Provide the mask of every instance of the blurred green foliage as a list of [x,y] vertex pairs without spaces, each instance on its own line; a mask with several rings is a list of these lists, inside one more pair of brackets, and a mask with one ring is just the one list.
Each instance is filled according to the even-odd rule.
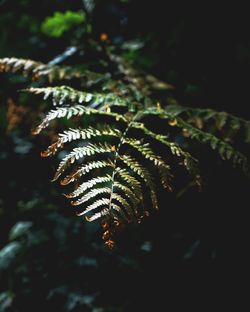
[[85,21],[85,16],[84,12],[73,12],[68,10],[64,13],[60,12],[55,12],[53,16],[49,17],[48,17],[42,22],[41,27],[42,32],[48,36],[55,37],[59,37],[66,32],[70,30],[75,26],[81,24]]

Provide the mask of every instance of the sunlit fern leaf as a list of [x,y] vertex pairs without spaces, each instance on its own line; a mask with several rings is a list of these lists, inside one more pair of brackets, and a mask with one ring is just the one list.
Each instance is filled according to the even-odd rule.
[[123,196],[127,198],[127,202],[130,203],[128,210],[131,221],[133,221],[135,222],[139,220],[140,215],[138,211],[139,211],[141,205],[142,197],[142,193],[140,192],[141,190],[138,191],[137,189],[136,192],[134,187],[128,186],[121,182],[117,181],[117,178],[113,185],[114,191],[114,193],[118,193],[123,194]]
[[[108,210],[109,214],[116,220],[120,219],[123,223],[125,221],[129,223],[131,220],[129,216],[127,214],[127,210],[126,212],[122,203],[119,204],[121,205],[116,204],[112,202],[109,207]],[[128,205],[127,208],[129,207]]]
[[126,197],[127,195],[128,200],[130,200],[134,205],[136,207],[138,206],[141,200],[137,193],[135,192],[134,191],[133,187],[126,186],[126,185],[119,182],[120,181],[115,181],[114,184],[114,189],[118,189],[123,192]]
[[0,59],[0,71],[5,72],[14,72],[23,71],[23,73],[27,73],[28,74],[40,69],[44,69],[45,66],[49,66],[39,62],[27,59],[22,59],[16,58],[12,57],[14,58],[6,58]]
[[156,153],[149,147],[149,143],[147,143],[141,144],[143,143],[139,140],[131,138],[127,138],[124,140],[124,144],[130,145],[132,147],[137,151],[142,154],[145,158],[153,162],[155,166],[166,166],[168,169],[168,165],[164,162],[160,156],[156,155]]
[[103,137],[108,136],[115,137],[119,138],[121,136],[121,132],[117,129],[113,129],[109,126],[105,124],[100,130],[92,127],[89,127],[85,129],[71,129],[67,130],[62,133],[59,133],[59,137],[56,142],[55,142],[51,145],[45,151],[41,153],[42,157],[45,157],[53,155],[57,152],[59,148],[62,148],[65,143],[67,143],[78,140],[90,140],[95,137]]
[[54,177],[53,181],[57,180],[65,170],[68,167],[76,162],[76,161],[85,156],[92,156],[98,154],[109,153],[113,153],[113,146],[110,145],[106,143],[104,144],[94,144],[90,143],[86,146],[82,147],[74,148],[73,151],[63,158],[58,167]]
[[123,155],[119,158],[129,167],[129,169],[140,177],[146,185],[150,191],[151,198],[152,202],[154,208],[158,209],[158,204],[157,195],[156,191],[155,182],[152,176],[148,170],[147,168],[143,167],[140,163],[130,156],[128,155]]
[[102,108],[102,107],[106,108],[112,106],[118,106],[127,107],[128,103],[126,99],[121,98],[112,93],[93,93],[81,91],[72,88],[67,86],[59,86],[57,87],[35,88],[24,89],[24,91],[35,94],[42,94],[45,100],[51,97],[55,106],[60,105],[72,103],[76,104],[76,103],[80,104],[85,103],[90,107],[95,108]]
[[42,121],[32,132],[35,135],[39,134],[42,130],[48,127],[51,121],[56,119],[59,118],[64,118],[64,117],[68,119],[72,117],[73,116],[80,116],[84,114],[85,113],[90,113],[89,109],[84,106],[80,105],[74,105],[76,106],[68,107],[62,107],[51,110],[45,117]]
[[62,185],[66,185],[73,182],[77,180],[81,177],[90,172],[96,169],[107,168],[111,167],[112,168],[114,167],[114,163],[109,159],[108,160],[96,161],[91,161],[81,166],[76,170],[71,173],[61,180],[60,184]]
[[[144,137],[146,138],[148,136],[167,148],[174,155],[182,159],[183,164],[190,174],[194,177],[198,184],[200,184],[200,175],[199,170],[197,164],[197,160],[193,157],[188,152],[183,150],[177,143],[173,142],[165,135],[163,135],[157,134],[148,129],[144,124],[138,122],[134,122],[131,127],[138,129],[144,133]],[[163,186],[167,189],[171,190],[171,188],[167,182],[171,176],[169,169],[171,168],[165,165],[164,166],[160,166],[159,169]]]
[[71,201],[71,204],[74,206],[80,205],[90,200],[99,195],[106,194],[110,194],[111,190],[109,187],[101,187],[103,188],[98,188],[92,189],[87,193],[83,196],[77,200],[75,201]]
[[165,135],[157,134],[148,129],[145,125],[137,122],[132,124],[132,127],[136,128],[140,130],[144,133],[145,137],[148,136],[158,142],[166,146],[170,150],[172,154],[177,156],[180,157],[188,158],[194,160],[194,158],[187,152],[182,149],[179,145],[174,142],[170,141],[168,137]]
[[105,175],[107,176],[102,176],[94,178],[91,179],[85,182],[84,182],[77,187],[72,193],[65,195],[68,198],[74,198],[79,196],[87,190],[92,188],[94,186],[101,183],[105,183],[110,182],[112,181],[112,177],[109,175]]
[[[71,198],[75,198],[84,195],[71,203],[75,206],[81,205],[103,193],[110,194],[108,209],[104,204],[103,208],[94,207],[92,203],[89,209],[83,210],[80,214],[86,214],[95,209],[101,208],[102,213],[96,213],[95,217],[103,215],[108,215],[107,210],[111,216],[115,216],[116,212],[121,217],[128,222],[140,220],[141,216],[138,212],[143,199],[141,187],[142,181],[149,188],[154,208],[158,208],[157,199],[157,194],[153,178],[147,169],[142,167],[139,163],[134,160],[133,165],[137,165],[133,169],[128,166],[129,172],[125,168],[121,168],[114,163],[109,161],[105,162],[91,162],[88,166],[88,156],[93,156],[97,154],[113,154],[116,160],[121,159],[118,152],[119,146],[130,144],[146,158],[152,161],[155,166],[167,166],[162,159],[158,156],[145,144],[138,147],[136,139],[131,138],[125,139],[127,132],[126,130],[121,136],[120,130],[112,128],[105,124],[99,129],[91,127],[83,129],[69,130],[60,135],[57,141],[50,146],[43,154],[43,156],[49,156],[55,154],[62,144],[69,143],[76,140],[89,140],[96,137],[104,138],[108,136],[113,136],[118,138],[120,142],[117,146],[111,145],[105,142],[104,144],[89,144],[83,147],[74,148],[60,163],[53,180],[57,179],[69,168],[77,161],[81,159],[87,162],[71,174],[62,179],[61,184],[66,184],[78,180],[84,173],[90,169],[109,167],[113,172],[112,177],[109,175],[95,177],[80,184],[73,192],[69,193],[66,197]],[[62,110],[52,111],[49,120],[67,116],[69,111],[72,111],[72,107],[67,107]],[[124,194],[125,190],[132,194],[131,198]],[[77,115],[78,111],[74,111],[69,115]],[[105,183],[101,188],[95,186]],[[132,158],[127,157],[131,165]],[[131,174],[133,172],[139,177],[137,178]],[[105,202],[107,201],[103,199],[97,203]],[[79,112],[82,113],[82,107]],[[127,165],[123,160],[124,165]],[[107,184],[109,186],[109,193]]]
[[[86,207],[82,212],[76,214],[79,216],[84,215],[95,210],[99,208],[103,208],[102,209],[100,212],[99,217],[100,217],[105,214],[105,212],[107,208],[109,204],[109,199],[107,198],[102,198],[98,200]],[[105,208],[106,206],[106,209]]]
[[88,70],[81,66],[63,66],[46,64],[32,60],[28,59],[17,59],[19,58],[4,58],[0,59],[0,71],[3,72],[14,72],[12,73],[20,72],[24,75],[31,76],[33,80],[37,80],[42,77],[46,77],[50,83],[56,80],[85,79],[88,81],[89,86],[90,86],[104,79],[108,78],[101,74],[95,73]]
[[[111,194],[109,205],[109,209],[111,210],[114,209],[114,206],[119,207],[119,212],[122,213],[123,216],[125,216],[126,221],[130,222],[134,217],[134,213],[133,208],[127,199],[122,195],[114,191]],[[117,203],[117,204],[114,203],[114,199]]]
[[142,192],[141,185],[140,181],[139,181],[133,176],[131,174],[127,169],[123,168],[117,166],[115,169],[116,171],[116,175],[118,175],[121,179],[122,181],[127,183],[128,186],[132,188],[132,189],[137,195],[140,200],[142,200]]
[[113,216],[115,219],[117,216],[121,219],[129,221],[127,218],[126,213],[124,213],[123,208],[119,205],[112,203],[110,205],[110,199],[108,198],[102,198],[97,200],[93,203],[86,207],[82,212],[76,214],[79,216],[85,215],[91,212],[92,214],[94,210],[100,209],[98,210],[100,210],[96,215],[95,213],[94,218],[89,217],[85,218],[89,221],[93,221],[95,219],[97,219],[107,215]]
[[81,116],[85,114],[88,115],[101,115],[110,117],[114,117],[117,121],[121,121],[121,120],[126,122],[126,120],[122,115],[115,113],[109,112],[111,113],[104,112],[91,108],[86,107],[82,105],[72,105],[74,106],[66,107],[59,107],[50,111],[45,117],[42,121],[32,132],[35,135],[39,134],[42,130],[48,127],[52,121],[56,119],[65,118],[69,119],[73,116]]

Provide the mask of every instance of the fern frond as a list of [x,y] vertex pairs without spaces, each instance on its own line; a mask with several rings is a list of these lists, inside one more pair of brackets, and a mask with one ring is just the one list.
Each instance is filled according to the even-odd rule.
[[108,113],[99,111],[95,109],[89,108],[82,105],[73,105],[75,106],[65,107],[59,107],[56,109],[50,111],[43,120],[32,132],[35,135],[39,134],[42,130],[48,127],[51,122],[52,121],[56,119],[62,118],[66,117],[65,118],[69,119],[73,116],[82,116],[83,114],[90,115],[90,114],[95,115],[102,115],[106,116],[113,117],[118,121],[123,121],[127,122],[127,121],[122,115],[115,113]]
[[75,171],[72,173],[66,176],[60,183],[62,185],[66,185],[70,183],[78,180],[79,178],[95,169],[107,168],[109,167],[113,168],[114,167],[114,163],[109,159],[106,161],[107,160],[99,161],[93,161],[83,165]]
[[[126,222],[130,222],[131,220],[131,218],[126,215],[128,215],[128,211],[125,210],[123,205],[121,204],[123,203],[116,204],[112,202],[109,204],[108,212],[110,216],[114,218],[114,220],[120,220],[122,223],[125,219]],[[125,207],[128,209],[131,207],[129,206]],[[105,240],[105,237],[102,238]],[[110,199],[109,200],[110,202]]]
[[[9,72],[21,72],[32,77],[34,81],[42,77],[47,77],[49,81],[70,79],[75,78],[81,79],[81,86],[85,87],[84,91],[77,90],[67,86],[32,88],[23,91],[33,94],[42,95],[44,99],[51,99],[56,108],[51,109],[32,133],[38,134],[59,118],[71,119],[76,125],[59,133],[57,139],[40,155],[47,157],[55,154],[66,145],[68,152],[60,161],[52,181],[59,180],[61,185],[67,185],[75,181],[75,187],[64,196],[70,199],[73,206],[79,206],[77,215],[84,215],[88,221],[100,219],[107,223],[103,237],[107,245],[113,246],[113,236],[118,226],[132,222],[140,222],[141,218],[148,215],[149,208],[144,204],[149,197],[153,208],[158,209],[158,177],[166,191],[171,191],[176,168],[181,164],[196,183],[200,185],[200,176],[197,166],[198,161],[193,157],[191,141],[185,138],[189,138],[207,144],[224,159],[232,160],[234,164],[241,166],[246,173],[250,173],[247,157],[232,147],[228,142],[237,133],[245,131],[244,141],[250,143],[250,122],[223,112],[218,112],[208,109],[195,109],[178,105],[170,105],[163,109],[160,104],[154,105],[155,100],[152,94],[154,90],[169,90],[173,87],[162,82],[156,78],[134,69],[131,64],[106,50],[111,60],[117,64],[120,80],[111,80],[109,75],[97,74],[80,67],[50,65],[30,60],[11,58],[0,59],[0,71]],[[96,90],[92,92],[88,87],[102,80],[106,82],[96,86]],[[151,120],[160,122],[160,127],[149,124]],[[183,144],[178,144],[178,138],[182,138]],[[164,122],[167,123],[165,130],[161,128]],[[224,129],[230,129],[232,135]]]
[[[92,222],[102,218],[108,215],[109,214],[109,210],[107,208],[105,209],[104,209],[100,212],[95,213],[90,216],[86,216],[85,218],[88,222]],[[79,217],[79,214],[78,215]]]
[[168,137],[165,135],[157,134],[148,129],[145,125],[137,122],[132,123],[132,127],[140,130],[146,135],[144,136],[149,136],[149,137],[154,139],[155,141],[159,142],[167,147],[171,150],[172,154],[178,156],[178,157],[183,156],[183,157],[193,159],[193,157],[187,152],[182,149],[179,145],[174,142],[170,141]]
[[63,158],[59,165],[54,177],[52,181],[54,181],[58,179],[68,166],[73,164],[77,160],[84,157],[85,156],[92,156],[96,154],[111,153],[113,153],[113,146],[110,145],[106,143],[104,144],[91,144],[91,143],[86,146],[82,147],[74,148],[73,151]]
[[77,140],[89,140],[95,137],[100,137],[109,136],[118,138],[121,136],[121,132],[117,129],[113,129],[109,126],[108,125],[104,125],[100,130],[95,128],[91,127],[84,129],[70,129],[59,134],[59,136],[58,140],[48,147],[47,150],[43,151],[41,154],[42,157],[47,157],[55,154],[58,150],[60,148],[66,143],[68,143]]
[[138,206],[140,202],[140,198],[137,196],[136,192],[133,191],[133,188],[131,188],[117,181],[115,181],[114,184],[114,188],[115,190],[118,189],[124,193],[124,194],[134,205],[136,207]]
[[211,109],[206,109],[187,107],[182,106],[178,105],[170,105],[165,108],[166,112],[171,113],[173,118],[178,116],[188,122],[193,124],[200,129],[207,127],[213,131],[212,126],[222,134],[222,130],[228,130],[222,135],[226,138],[231,139],[232,134],[227,132],[233,132],[233,135],[237,134],[242,129],[244,142],[246,143],[250,143],[250,121],[244,119],[225,112],[218,112]]
[[[86,194],[82,197],[76,201],[71,201],[71,203],[74,207],[75,206],[85,203],[87,201],[88,201],[101,194],[110,194],[111,190],[111,189],[107,187],[102,187],[104,188],[99,188],[93,189]],[[93,186],[92,184],[91,188]]]
[[70,102],[75,104],[78,103],[78,104],[87,103],[89,107],[96,108],[100,108],[108,106],[120,106],[127,107],[128,105],[127,100],[117,96],[112,93],[93,93],[81,91],[72,88],[67,86],[58,86],[56,87],[37,88],[33,88],[25,89],[24,91],[35,94],[43,94],[45,100],[51,97],[55,106],[60,105],[67,104]]
[[113,209],[114,205],[113,200],[115,200],[120,204],[115,206],[119,207],[119,211],[122,212],[122,211],[124,212],[123,216],[128,215],[128,219],[126,217],[124,218],[128,220],[130,219],[134,219],[135,212],[134,214],[133,208],[128,201],[128,200],[118,193],[114,191],[110,200],[111,204],[111,208]]
[[75,105],[77,106],[69,107],[61,107],[50,111],[42,121],[32,132],[32,134],[36,135],[38,134],[44,129],[49,126],[50,122],[58,118],[62,118],[66,117],[68,119],[72,117],[77,115],[80,116],[89,111],[89,109],[84,106],[80,105]]
[[137,162],[135,159],[130,156],[126,155],[121,155],[120,158],[126,165],[144,181],[145,185],[149,188],[153,206],[156,209],[158,209],[158,203],[155,186],[155,183],[152,176],[148,170]]
[[0,72],[14,72],[12,73],[20,72],[24,75],[31,76],[33,80],[37,80],[43,77],[47,77],[49,82],[51,83],[56,80],[84,79],[88,81],[88,85],[90,86],[104,79],[109,78],[104,75],[92,72],[88,70],[81,66],[63,66],[48,64],[43,63],[28,59],[21,59],[12,57],[14,58],[4,58],[0,59]]
[[223,160],[232,160],[234,165],[239,165],[248,176],[250,173],[249,169],[249,165],[247,157],[240,152],[236,150],[229,144],[213,135],[209,133],[207,133],[191,125],[179,118],[177,120],[177,126],[182,128],[186,133],[186,135],[203,143],[208,143],[211,147],[214,150],[218,151],[220,155]]
[[[127,219],[127,217],[123,210],[121,206],[116,204],[112,203],[110,208],[107,208],[110,203],[110,199],[106,198],[102,198],[98,200],[97,200],[92,204],[86,207],[82,212],[76,214],[79,216],[85,215],[97,209],[102,209],[97,213],[95,214],[90,217],[86,217],[87,222],[88,221],[92,221],[107,215],[111,215],[112,217],[113,213],[116,218],[118,214],[119,215],[121,216],[121,219]],[[115,215],[114,213],[115,210]]]
[[249,175],[249,165],[247,157],[240,152],[233,148],[230,144],[210,133],[197,128],[191,124],[185,121],[179,117],[175,117],[174,113],[166,111],[162,109],[152,108],[147,109],[142,115],[145,116],[149,115],[156,116],[162,119],[167,119],[169,126],[180,128],[184,132],[186,137],[190,137],[191,139],[195,139],[201,143],[207,143],[212,149],[217,151],[223,160],[232,160],[234,165],[238,165],[242,168],[246,175]]
[[143,143],[139,140],[130,138],[126,138],[124,141],[124,144],[127,144],[131,146],[140,153],[147,159],[153,162],[155,166],[163,166],[168,167],[168,165],[164,162],[160,156],[157,156],[149,146],[149,143],[147,143],[141,144]]
[[138,194],[138,192],[134,191],[134,190],[130,185],[130,187],[125,185],[122,183],[116,180],[113,185],[114,193],[123,193],[123,194],[131,204],[128,209],[129,215],[132,221],[136,221],[138,220],[140,216],[138,211],[140,207],[142,198],[142,194]]
[[[99,212],[95,213],[90,216],[85,216],[86,220],[90,222],[106,217],[109,219],[112,217],[115,219],[113,220],[117,220],[117,217],[118,215],[120,220],[125,220],[130,221],[126,219],[128,218],[127,217],[122,210],[120,206],[112,203],[111,207],[109,208],[106,204],[105,206],[106,200],[107,199],[103,199],[102,202],[101,202],[97,200],[96,203],[98,206],[97,208],[104,206]],[[105,244],[107,244],[109,240],[110,237],[114,235],[109,230],[109,233],[108,237],[104,234],[107,232],[104,232],[103,237],[104,242],[105,240]],[[88,206],[91,207],[86,213],[84,212],[80,213],[82,214],[85,214],[92,210],[91,208],[92,205]],[[114,247],[114,245],[109,247]],[[95,202],[93,205],[94,206],[95,206]],[[80,215],[79,213],[78,216]]]
[[107,176],[96,177],[98,178],[93,178],[89,180],[88,181],[83,183],[75,189],[72,193],[64,195],[68,198],[74,198],[79,196],[87,190],[98,184],[103,183],[111,182],[112,181],[112,177],[109,175],[105,175]]
[[[148,136],[161,144],[166,147],[170,150],[172,154],[183,159],[183,164],[185,167],[190,173],[190,174],[199,179],[200,176],[199,171],[197,165],[197,161],[191,154],[186,151],[183,150],[177,143],[170,141],[168,137],[164,135],[157,134],[148,129],[144,124],[136,122],[134,122],[132,126],[134,128],[138,129],[144,133],[144,136]],[[169,166],[160,166],[159,169],[162,180],[162,183],[167,190],[170,186],[166,184],[166,182],[171,175],[169,171]],[[164,183],[164,177],[166,177],[166,181]]]
[[[125,181],[127,187],[129,187],[141,203],[143,199],[142,191],[142,187],[141,184],[139,180],[133,176],[131,174],[126,168],[122,168],[117,166],[115,169],[116,171],[116,180],[118,179],[120,179],[123,186]],[[115,186],[115,182],[117,181],[113,181]]]
[[[92,204],[86,207],[82,212],[76,214],[79,216],[84,215],[90,212],[91,211],[95,210],[104,206],[104,207],[100,213],[98,214],[99,216],[100,217],[104,215],[105,215],[105,206],[107,210],[107,208],[109,204],[109,199],[107,198],[103,198],[96,201]],[[89,220],[90,222],[90,219],[86,219]]]
[[19,71],[23,71],[24,74],[34,73],[34,71],[41,69],[39,68],[43,69],[46,65],[40,62],[35,61],[27,59],[20,59],[16,58],[12,57],[14,58],[6,58],[0,59],[0,71],[3,72],[12,72],[14,73]]

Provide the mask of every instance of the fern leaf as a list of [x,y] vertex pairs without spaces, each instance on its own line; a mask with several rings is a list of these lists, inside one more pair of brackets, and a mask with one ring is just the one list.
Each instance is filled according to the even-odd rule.
[[[96,220],[99,219],[108,217],[110,220],[110,217],[114,217],[112,218],[117,219],[117,215],[120,215],[120,221],[121,219],[126,220],[127,218],[127,217],[122,210],[120,206],[112,203],[111,207],[109,208],[106,204],[105,206],[106,200],[104,204],[99,203],[97,200],[98,208],[104,206],[99,212],[95,213],[90,216],[87,216],[85,217],[87,221],[91,222]],[[107,235],[103,235],[103,239],[107,241],[108,238],[111,238],[109,237],[113,235],[110,232],[108,237],[105,237]],[[108,201],[109,203],[109,198]],[[106,242],[105,243],[106,245]]]
[[[99,195],[104,194],[110,194],[111,190],[111,189],[107,187],[102,187],[104,188],[99,188],[93,189],[86,194],[82,197],[76,201],[71,201],[71,203],[74,207],[75,206],[82,204]],[[91,188],[93,186],[92,184]]]
[[127,218],[121,207],[119,205],[112,203],[110,208],[107,208],[110,203],[110,200],[107,198],[101,198],[85,208],[82,212],[76,214],[79,216],[85,215],[97,209],[101,209],[101,211],[95,214],[90,217],[86,217],[87,222],[88,221],[92,221],[107,215],[114,215],[115,218],[118,215],[116,214],[121,215],[122,219],[127,219]]
[[103,183],[107,183],[112,181],[112,177],[109,175],[107,175],[105,176],[93,178],[89,180],[86,182],[84,182],[73,191],[72,193],[64,195],[68,198],[74,198],[79,196],[87,190],[98,184]]
[[60,118],[66,117],[68,119],[73,116],[77,116],[76,115],[80,116],[88,111],[89,110],[85,107],[81,105],[75,105],[77,106],[69,107],[63,107],[55,109],[50,111],[42,121],[41,124],[36,127],[32,132],[32,134],[36,135],[38,134],[44,129],[49,126],[50,122],[55,119]]
[[[134,122],[132,126],[133,127],[143,132],[145,136],[148,136],[166,147],[170,150],[172,154],[183,159],[183,164],[192,176],[194,176],[198,183],[200,184],[200,176],[199,171],[197,165],[197,160],[193,157],[188,152],[183,150],[177,143],[170,141],[168,137],[165,135],[156,134],[144,126],[146,125],[136,122]],[[165,183],[170,180],[168,179],[172,176],[171,175],[169,171],[170,168],[166,166],[160,166],[159,170],[164,188],[169,189],[169,185]]]
[[101,129],[97,129],[92,127],[89,127],[85,129],[70,129],[59,134],[59,136],[58,140],[51,145],[43,152],[41,154],[42,157],[47,157],[55,154],[58,150],[60,148],[66,143],[81,139],[84,140],[89,140],[95,137],[100,137],[109,136],[118,138],[121,136],[121,132],[117,129],[112,129],[110,126],[106,125]]
[[147,159],[153,162],[155,166],[164,166],[168,167],[168,165],[162,160],[160,156],[157,156],[149,146],[149,143],[146,143],[142,144],[140,140],[138,140],[130,138],[126,138],[125,140],[124,138],[124,144],[127,144],[131,146],[140,153]]
[[[205,132],[197,128],[186,122],[180,118],[175,118],[175,122],[174,126],[178,127],[185,131],[185,135],[197,140],[202,143],[208,143],[212,149],[218,151],[222,159],[232,160],[234,165],[238,165],[242,168],[246,175],[249,175],[249,165],[247,157],[240,152],[234,149],[231,145],[224,141],[218,138],[214,135],[210,133]],[[168,120],[170,118],[167,116]]]
[[234,165],[237,165],[241,167],[246,175],[248,176],[250,175],[249,170],[249,165],[247,157],[232,147],[231,145],[212,134],[201,130],[197,128],[189,123],[184,121],[182,118],[178,117],[173,118],[175,115],[171,112],[166,111],[162,109],[150,108],[141,114],[144,116],[149,115],[154,115],[167,120],[170,126],[181,128],[185,133],[185,135],[191,138],[195,139],[200,142],[209,144],[212,149],[218,151],[222,159],[232,160]]
[[231,145],[219,139],[215,136],[209,133],[205,133],[205,132],[201,130],[196,128],[182,120],[183,119],[178,118],[177,122],[177,126],[181,127],[183,129],[187,129],[188,133],[187,135],[190,135],[190,137],[195,139],[203,143],[208,143],[211,147],[213,150],[217,150],[223,160],[227,159],[228,160],[232,160],[234,165],[239,165],[248,176],[249,174],[249,166],[247,157],[233,148]]
[[139,216],[138,210],[139,206],[140,208],[141,200],[137,193],[133,191],[133,188],[131,188],[117,181],[115,181],[113,186],[114,190],[114,193],[122,192],[123,194],[132,205],[134,207],[129,206],[130,218],[134,221],[138,220]]
[[[110,216],[113,217],[114,220],[121,220],[119,221],[126,220],[128,222],[132,221],[131,220],[131,219],[128,215],[127,217],[128,212],[127,210],[125,214],[125,211],[124,206],[122,206],[121,202],[120,205],[116,204],[115,205],[112,201],[111,203],[109,198],[109,207],[107,211]],[[127,206],[127,209],[131,208],[129,207],[131,206]],[[105,237],[102,238],[105,240]]]
[[155,186],[155,183],[152,176],[148,170],[138,163],[135,159],[130,156],[126,155],[122,155],[120,158],[129,168],[141,178],[149,189],[154,209],[158,209],[158,204]]
[[[125,220],[129,221],[134,218],[135,213],[134,213],[133,209],[127,199],[126,199],[121,195],[115,192],[113,192],[110,199],[111,206],[111,210],[112,208],[113,210],[115,205],[118,207],[119,207],[119,212],[122,213],[125,218]],[[119,204],[119,205],[114,204],[113,200],[116,200]],[[127,214],[127,218],[126,216]]]
[[44,68],[45,64],[36,61],[25,59],[20,59],[16,58],[12,57],[14,58],[6,58],[0,59],[0,71],[3,72],[12,72],[14,73],[19,71],[23,71],[23,73],[25,73],[29,74],[30,72],[33,73],[36,69],[43,68]]
[[140,202],[140,198],[137,195],[133,190],[133,188],[131,188],[117,181],[115,181],[114,184],[114,188],[115,190],[118,189],[123,192],[126,197],[127,195],[128,200],[132,200],[130,201],[135,205],[133,206],[138,206]]
[[173,155],[180,156],[182,156],[186,158],[194,159],[190,154],[182,149],[179,145],[174,142],[170,141],[168,137],[165,135],[157,134],[145,127],[145,125],[140,123],[134,122],[132,126],[133,127],[138,129],[142,131],[145,135],[146,136],[148,136],[161,143],[170,149]]
[[51,83],[55,80],[84,79],[88,81],[88,87],[99,82],[102,80],[106,80],[109,76],[92,72],[81,66],[61,66],[49,64],[46,64],[32,60],[15,58],[12,58],[4,58],[0,59],[0,72],[14,72],[12,73],[20,72],[24,75],[30,75],[33,80],[37,80],[43,77],[47,77],[49,82]]
[[126,100],[111,93],[92,93],[80,91],[67,86],[60,86],[56,87],[36,88],[30,88],[23,91],[35,94],[43,94],[45,100],[51,97],[55,106],[59,105],[68,104],[68,102],[75,103],[73,104],[79,103],[77,104],[87,103],[89,107],[96,108],[100,108],[104,106],[120,106],[127,107],[128,105]]
[[170,105],[164,109],[166,112],[172,114],[172,118],[176,117],[180,117],[186,121],[193,124],[200,129],[204,129],[205,125],[209,126],[209,130],[213,131],[210,125],[213,125],[220,133],[222,135],[222,130],[228,130],[222,136],[225,137],[230,136],[228,132],[233,132],[234,135],[238,133],[241,129],[244,133],[243,135],[245,143],[250,143],[250,121],[244,119],[225,112],[218,112],[211,109],[206,109],[186,107],[178,105]]
[[[92,204],[88,206],[84,209],[85,210],[79,213],[76,214],[79,216],[81,216],[86,214],[90,212],[91,211],[95,210],[104,206],[105,207],[103,208],[108,207],[109,203],[109,199],[107,198],[104,198],[100,199],[96,201]],[[104,211],[99,213],[100,217],[103,215],[104,215],[105,211],[104,209]],[[90,219],[86,219],[89,220],[90,222]]]
[[122,115],[114,113],[109,113],[98,111],[99,110],[89,108],[82,105],[73,105],[75,106],[67,107],[60,107],[56,109],[50,111],[43,120],[32,132],[35,135],[39,134],[42,130],[48,127],[51,122],[52,121],[59,118],[65,118],[69,119],[73,116],[80,116],[84,114],[91,115],[89,114],[96,115],[102,115],[106,116],[113,117],[118,121],[123,121],[127,122],[127,121]]
[[104,217],[109,214],[109,213],[108,209],[104,209],[100,212],[95,213],[90,216],[87,216],[85,217],[86,221],[91,222],[95,221]]
[[62,185],[66,185],[72,182],[76,181],[82,176],[90,172],[95,169],[107,168],[109,167],[113,168],[114,167],[114,163],[109,159],[106,161],[107,160],[99,161],[93,161],[83,165],[77,169],[77,170],[70,174],[65,177],[60,183]]
[[131,176],[130,172],[126,169],[124,168],[116,167],[116,172],[122,179],[124,181],[139,195],[140,200],[142,200],[142,194],[141,185],[140,181],[139,181],[133,176]]
[[77,160],[84,157],[85,156],[91,156],[97,154],[109,153],[113,153],[113,148],[111,145],[105,144],[91,144],[91,143],[84,147],[74,148],[72,152],[70,153],[65,157],[63,159],[60,163],[57,170],[55,175],[52,181],[53,181],[57,180],[69,165],[73,164]]

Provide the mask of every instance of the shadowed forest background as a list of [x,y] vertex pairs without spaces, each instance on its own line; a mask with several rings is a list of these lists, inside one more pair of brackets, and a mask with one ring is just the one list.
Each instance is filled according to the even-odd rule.
[[[0,311],[95,311],[182,311],[197,308],[202,311],[209,307],[213,312],[235,303],[238,308],[247,298],[247,292],[242,283],[248,279],[247,256],[249,249],[248,194],[250,181],[240,172],[224,162],[214,168],[206,166],[206,156],[209,160],[213,155],[208,153],[203,160],[205,184],[201,193],[192,188],[177,198],[175,193],[161,199],[161,209],[138,226],[130,226],[122,233],[117,249],[113,251],[108,250],[102,242],[98,224],[85,222],[76,216],[56,184],[49,183],[54,169],[51,163],[40,158],[41,142],[30,134],[38,113],[42,110],[42,101],[22,94],[17,91],[27,86],[27,79],[20,75],[0,74],[0,304]],[[250,68],[250,19],[243,13],[228,7],[226,11],[204,6],[194,9],[171,4],[163,5],[161,1],[98,1],[93,11],[92,36],[101,45],[106,37],[112,44],[117,45],[137,39],[138,48],[124,50],[124,57],[134,62],[139,67],[174,86],[173,96],[180,104],[225,111],[250,120],[250,99],[249,84]],[[65,59],[68,63],[85,59],[84,45],[80,38],[84,35],[79,26],[53,37],[41,26],[47,17],[59,12],[83,10],[83,1],[62,1],[0,0],[0,57],[17,57],[49,62],[71,45],[83,44],[82,52]]]

